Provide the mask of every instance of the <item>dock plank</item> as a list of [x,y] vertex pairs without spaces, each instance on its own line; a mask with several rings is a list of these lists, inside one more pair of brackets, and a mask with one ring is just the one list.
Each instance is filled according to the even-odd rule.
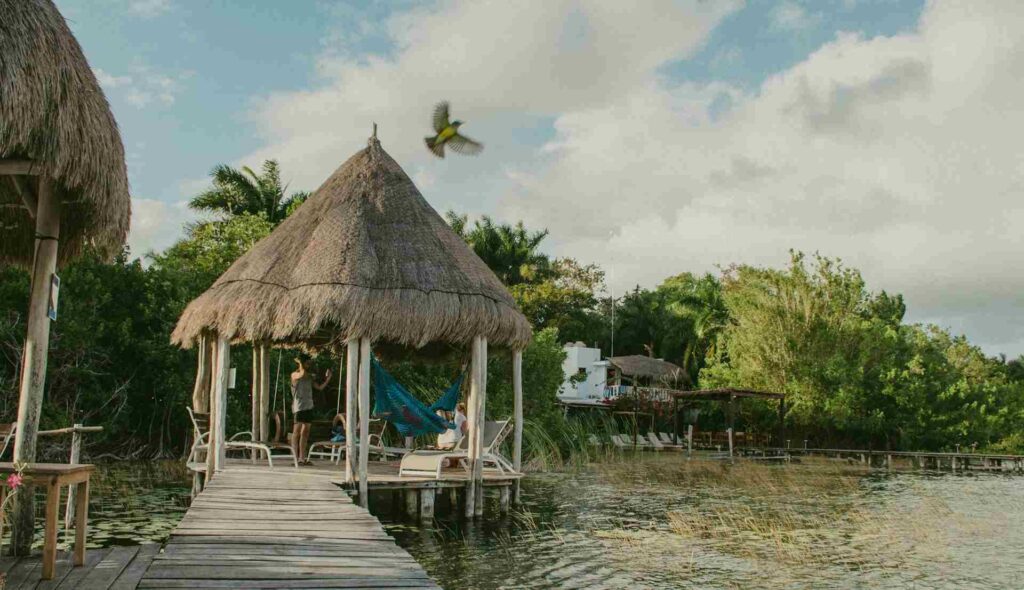
[[408,553],[397,546],[374,515],[353,503],[350,497],[326,478],[298,472],[230,468],[217,474],[198,496],[173,532],[163,551],[153,559],[139,583],[138,588],[440,588]]

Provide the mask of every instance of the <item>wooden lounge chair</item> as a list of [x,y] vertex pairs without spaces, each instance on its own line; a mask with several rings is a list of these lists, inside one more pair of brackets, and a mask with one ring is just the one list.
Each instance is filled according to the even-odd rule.
[[[291,446],[283,443],[254,441],[252,432],[246,431],[235,434],[229,439],[225,441],[225,451],[255,451],[263,453],[267,459],[269,468],[273,468],[273,458],[290,458],[296,468],[298,467],[297,458]],[[197,459],[196,454],[200,452],[207,452],[209,448],[209,414],[194,412],[191,407],[186,407],[195,430],[195,436],[188,460],[190,462]],[[274,450],[287,452],[274,454]],[[247,436],[250,440],[242,440]]]
[[[400,457],[413,450],[403,447],[393,447],[384,445],[383,436],[388,424],[388,420],[376,419],[369,419],[369,454],[379,456],[386,460],[391,457]],[[338,442],[329,440],[328,435],[318,436],[322,439],[310,444],[308,456],[327,457],[332,463],[340,463],[345,456],[346,444],[343,440]],[[344,414],[339,414],[340,423],[345,429],[346,419]],[[359,444],[358,437],[355,443],[357,449]]]
[[[403,456],[400,467],[399,477],[407,476],[430,477],[437,479],[442,478],[442,470],[446,462],[458,461],[462,466],[467,467],[469,436],[463,436],[455,450],[423,450],[408,452]],[[496,471],[500,473],[516,473],[510,462],[496,452],[510,431],[511,420],[502,421],[488,421],[484,423],[484,433],[480,456],[486,470]]]

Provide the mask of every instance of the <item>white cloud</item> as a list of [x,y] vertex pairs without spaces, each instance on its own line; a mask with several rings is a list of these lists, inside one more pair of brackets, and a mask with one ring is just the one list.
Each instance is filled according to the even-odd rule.
[[168,12],[171,8],[171,4],[170,0],[129,0],[128,5],[128,9],[129,13],[144,19],[154,18]]
[[820,19],[820,15],[808,13],[802,5],[793,0],[787,0],[777,5],[771,12],[771,23],[773,28],[782,31],[791,31],[807,29],[816,24]]
[[132,198],[131,230],[128,239],[128,245],[133,256],[142,257],[151,251],[161,251],[171,245],[181,237],[186,224],[197,219],[196,214],[189,209],[186,201],[171,203],[152,199]]
[[140,62],[130,66],[131,75],[115,75],[98,68],[93,71],[108,96],[115,95],[122,97],[128,104],[140,109],[153,105],[166,107],[173,105],[177,96],[185,89],[185,83],[194,73],[186,71],[168,75]]
[[131,84],[132,80],[130,76],[119,76],[113,75],[99,68],[94,68],[93,71],[99,83],[108,90],[129,85]]
[[[1024,14],[1008,3],[987,5],[988,11],[944,1],[928,5],[917,31],[906,35],[869,39],[843,34],[791,69],[767,80],[753,96],[733,95],[733,109],[714,121],[707,115],[715,95],[711,86],[648,84],[600,107],[565,113],[556,120],[557,137],[548,146],[550,161],[544,170],[517,174],[518,192],[504,204],[505,216],[549,226],[561,252],[616,266],[619,288],[630,283],[655,284],[671,269],[701,270],[735,261],[780,265],[791,247],[840,257],[863,271],[871,287],[903,292],[909,297],[911,319],[929,319],[964,331],[992,351],[1023,352],[1024,323],[1013,310],[1024,304],[1024,276],[1014,270],[1024,266],[1024,242],[1019,231],[1024,215],[1019,199],[1024,185],[1024,150],[1009,129],[1024,128],[1024,112],[1017,101],[1024,93],[1024,40],[1014,32],[1024,27]],[[988,313],[993,309],[1003,310],[996,323]]]
[[[267,96],[252,112],[267,145],[244,161],[277,157],[296,188],[314,188],[369,135],[371,121],[380,122],[382,143],[418,180],[436,208],[488,213],[550,228],[555,252],[614,267],[617,289],[637,283],[652,286],[672,272],[709,270],[727,263],[782,264],[790,247],[840,257],[863,271],[872,288],[906,293],[913,319],[930,319],[963,330],[990,349],[1020,353],[1024,321],[1009,312],[990,322],[985,310],[1018,310],[1024,302],[1024,242],[1019,232],[1024,216],[1019,200],[1024,184],[1024,153],[1011,130],[1024,127],[1024,37],[1024,13],[1012,2],[964,5],[953,1],[928,3],[916,31],[893,37],[866,38],[844,34],[751,93],[720,83],[681,83],[665,79],[660,66],[691,55],[731,7],[720,3],[607,5],[566,2],[545,3],[530,11],[511,4],[445,3],[438,12],[411,11],[389,21],[386,28],[399,45],[390,57],[347,58],[327,47],[319,68],[323,83],[315,89]],[[450,98],[456,114],[488,147],[478,159],[433,160],[421,146],[433,102]],[[554,120],[554,137],[540,150],[536,146]],[[711,116],[723,102],[732,106]]]

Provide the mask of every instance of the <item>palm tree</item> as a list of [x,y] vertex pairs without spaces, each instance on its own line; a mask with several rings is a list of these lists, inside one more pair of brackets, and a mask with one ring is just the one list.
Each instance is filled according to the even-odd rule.
[[268,221],[276,225],[284,219],[310,195],[304,191],[296,192],[286,197],[287,186],[281,184],[279,165],[276,160],[266,160],[259,175],[247,166],[236,169],[226,165],[217,165],[211,172],[213,187],[194,197],[189,204],[192,209],[225,214],[231,216],[246,214],[264,214]]
[[539,282],[545,278],[550,270],[551,262],[547,255],[538,252],[539,245],[549,235],[547,230],[532,232],[527,230],[521,221],[514,226],[506,224],[495,224],[490,217],[484,216],[475,221],[472,229],[467,230],[468,216],[448,211],[445,216],[449,224],[456,233],[465,240],[479,257],[490,267],[506,286]]

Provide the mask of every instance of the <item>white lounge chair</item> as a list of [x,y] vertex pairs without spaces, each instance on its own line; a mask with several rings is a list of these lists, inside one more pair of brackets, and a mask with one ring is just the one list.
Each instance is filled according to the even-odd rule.
[[[439,480],[442,476],[442,470],[446,462],[456,461],[467,467],[469,437],[464,435],[454,450],[419,450],[406,453],[401,460],[399,476],[433,477]],[[509,461],[496,452],[510,431],[510,419],[502,421],[488,421],[484,423],[484,433],[480,456],[484,469],[504,473],[516,473]]]
[[[283,443],[253,441],[253,432],[246,431],[235,434],[225,441],[225,451],[257,451],[262,453],[266,456],[269,468],[273,468],[273,458],[290,458],[297,469],[298,465],[297,459],[291,446]],[[186,407],[195,430],[194,441],[188,458],[188,462],[195,460],[198,452],[205,452],[209,450],[209,414],[195,413],[191,407]],[[274,454],[275,450],[287,452]],[[247,436],[249,440],[241,439]]]

